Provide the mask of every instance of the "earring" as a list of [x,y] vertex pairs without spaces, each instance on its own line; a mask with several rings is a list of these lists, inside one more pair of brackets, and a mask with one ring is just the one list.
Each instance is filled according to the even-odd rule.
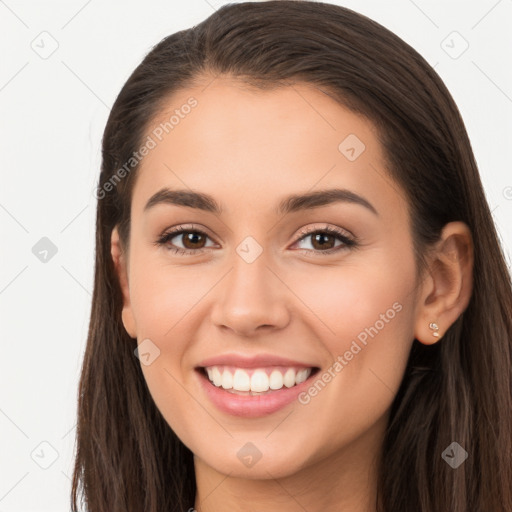
[[439,329],[438,325],[434,322],[432,322],[429,324],[429,328],[433,330],[432,335],[435,337],[439,337]]

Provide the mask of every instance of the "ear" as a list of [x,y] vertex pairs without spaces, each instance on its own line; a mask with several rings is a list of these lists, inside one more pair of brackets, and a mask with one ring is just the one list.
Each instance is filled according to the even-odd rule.
[[428,345],[437,342],[464,311],[469,303],[473,287],[473,241],[469,228],[465,223],[457,221],[446,224],[442,232],[440,239],[428,256],[428,268],[421,284],[415,327],[415,338],[422,343]]
[[125,251],[120,241],[117,225],[113,230],[111,236],[111,254],[123,297],[122,321],[127,332],[131,338],[136,338],[136,326],[131,305],[130,298],[128,276],[128,264]]

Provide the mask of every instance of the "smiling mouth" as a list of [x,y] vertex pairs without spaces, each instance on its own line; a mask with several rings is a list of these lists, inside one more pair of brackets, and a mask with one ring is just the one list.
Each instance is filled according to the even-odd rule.
[[206,377],[213,386],[220,388],[232,394],[252,396],[271,394],[281,390],[294,387],[304,382],[316,374],[320,369],[316,367],[275,366],[256,368],[242,368],[234,366],[220,365],[201,367],[197,369]]

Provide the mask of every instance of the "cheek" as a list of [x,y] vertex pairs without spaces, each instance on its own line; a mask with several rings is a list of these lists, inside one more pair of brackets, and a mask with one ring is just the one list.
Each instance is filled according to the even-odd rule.
[[130,288],[130,297],[134,315],[136,320],[139,338],[142,336],[162,340],[166,338],[172,339],[180,321],[186,321],[187,314],[208,290],[203,269],[202,273],[193,265],[179,267],[164,264],[160,261],[152,261],[149,265],[150,257],[141,255],[140,259],[134,256],[133,261],[132,282]]
[[321,372],[311,386],[301,398],[305,417],[314,417],[316,424],[327,425],[329,443],[322,448],[327,454],[335,444],[341,446],[355,439],[386,414],[397,392],[403,377],[413,336],[414,310],[411,291],[414,287],[414,266],[402,266],[399,270],[391,266],[385,269],[382,264],[363,268],[338,269],[338,275],[333,274],[327,279],[315,279],[313,275],[303,282],[297,294],[308,299],[307,304],[315,314],[310,322],[320,341],[330,354],[332,364]]
[[327,271],[323,269],[311,272],[305,277],[295,281],[294,291],[302,298],[316,318],[317,322],[325,326],[324,332],[332,334],[332,339],[341,341],[340,348],[344,348],[343,342],[355,338],[361,333],[360,340],[364,342],[364,333],[370,336],[366,328],[373,332],[372,326],[376,326],[378,331],[390,330],[388,326],[401,324],[406,316],[401,313],[404,307],[412,301],[414,284],[414,269],[412,265],[386,265],[382,263],[372,262],[371,264],[344,266]]
[[149,265],[150,257],[142,251],[134,249],[132,253],[131,270],[130,299],[137,330],[138,344],[145,343],[151,353],[152,362],[146,366],[141,358],[141,368],[151,393],[158,407],[165,409],[169,417],[179,416],[180,408],[187,400],[179,383],[184,381],[183,360],[191,336],[187,331],[190,327],[190,319],[194,313],[194,305],[206,294],[205,281],[193,266],[173,268],[164,264],[153,262]]
[[194,306],[208,290],[205,286],[205,281],[192,266],[175,268],[154,264],[141,264],[145,260],[134,258],[132,281],[130,293],[133,311],[136,319],[138,339],[139,344],[149,339],[157,356],[151,364],[146,365],[141,361],[141,369],[152,397],[157,407],[169,424],[182,440],[187,443],[196,436],[200,435],[191,428],[190,419],[194,417],[201,417],[201,408],[195,408],[195,403],[191,399],[190,390],[186,390],[191,375],[186,370],[184,363],[189,342],[193,338],[191,323],[195,310]]
[[328,272],[324,268],[296,282],[295,291],[299,297],[304,297],[312,316],[308,315],[310,324],[329,353],[332,361],[339,361],[337,375],[342,375],[334,386],[345,392],[350,389],[355,397],[375,393],[375,386],[380,387],[385,395],[397,391],[403,376],[411,344],[414,337],[414,306],[415,268],[412,254],[401,258],[400,265],[387,253],[381,253],[368,260],[363,264],[343,265]]

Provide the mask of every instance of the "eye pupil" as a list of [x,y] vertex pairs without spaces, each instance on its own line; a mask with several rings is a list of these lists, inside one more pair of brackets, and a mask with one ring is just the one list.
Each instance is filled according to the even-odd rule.
[[[187,232],[189,233],[183,235],[184,239],[184,243],[185,247],[192,249],[196,249],[197,248],[195,244],[200,243],[197,239],[203,238],[201,234],[196,232]],[[192,246],[190,248],[186,245],[192,242]],[[204,239],[203,242],[204,244]]]
[[318,233],[313,236],[313,245],[314,247],[316,243],[318,243],[320,248],[325,248],[327,244],[329,246],[329,242],[325,243],[321,240],[323,240],[326,238],[330,238],[331,240],[331,245],[333,241],[333,236],[328,234]]

